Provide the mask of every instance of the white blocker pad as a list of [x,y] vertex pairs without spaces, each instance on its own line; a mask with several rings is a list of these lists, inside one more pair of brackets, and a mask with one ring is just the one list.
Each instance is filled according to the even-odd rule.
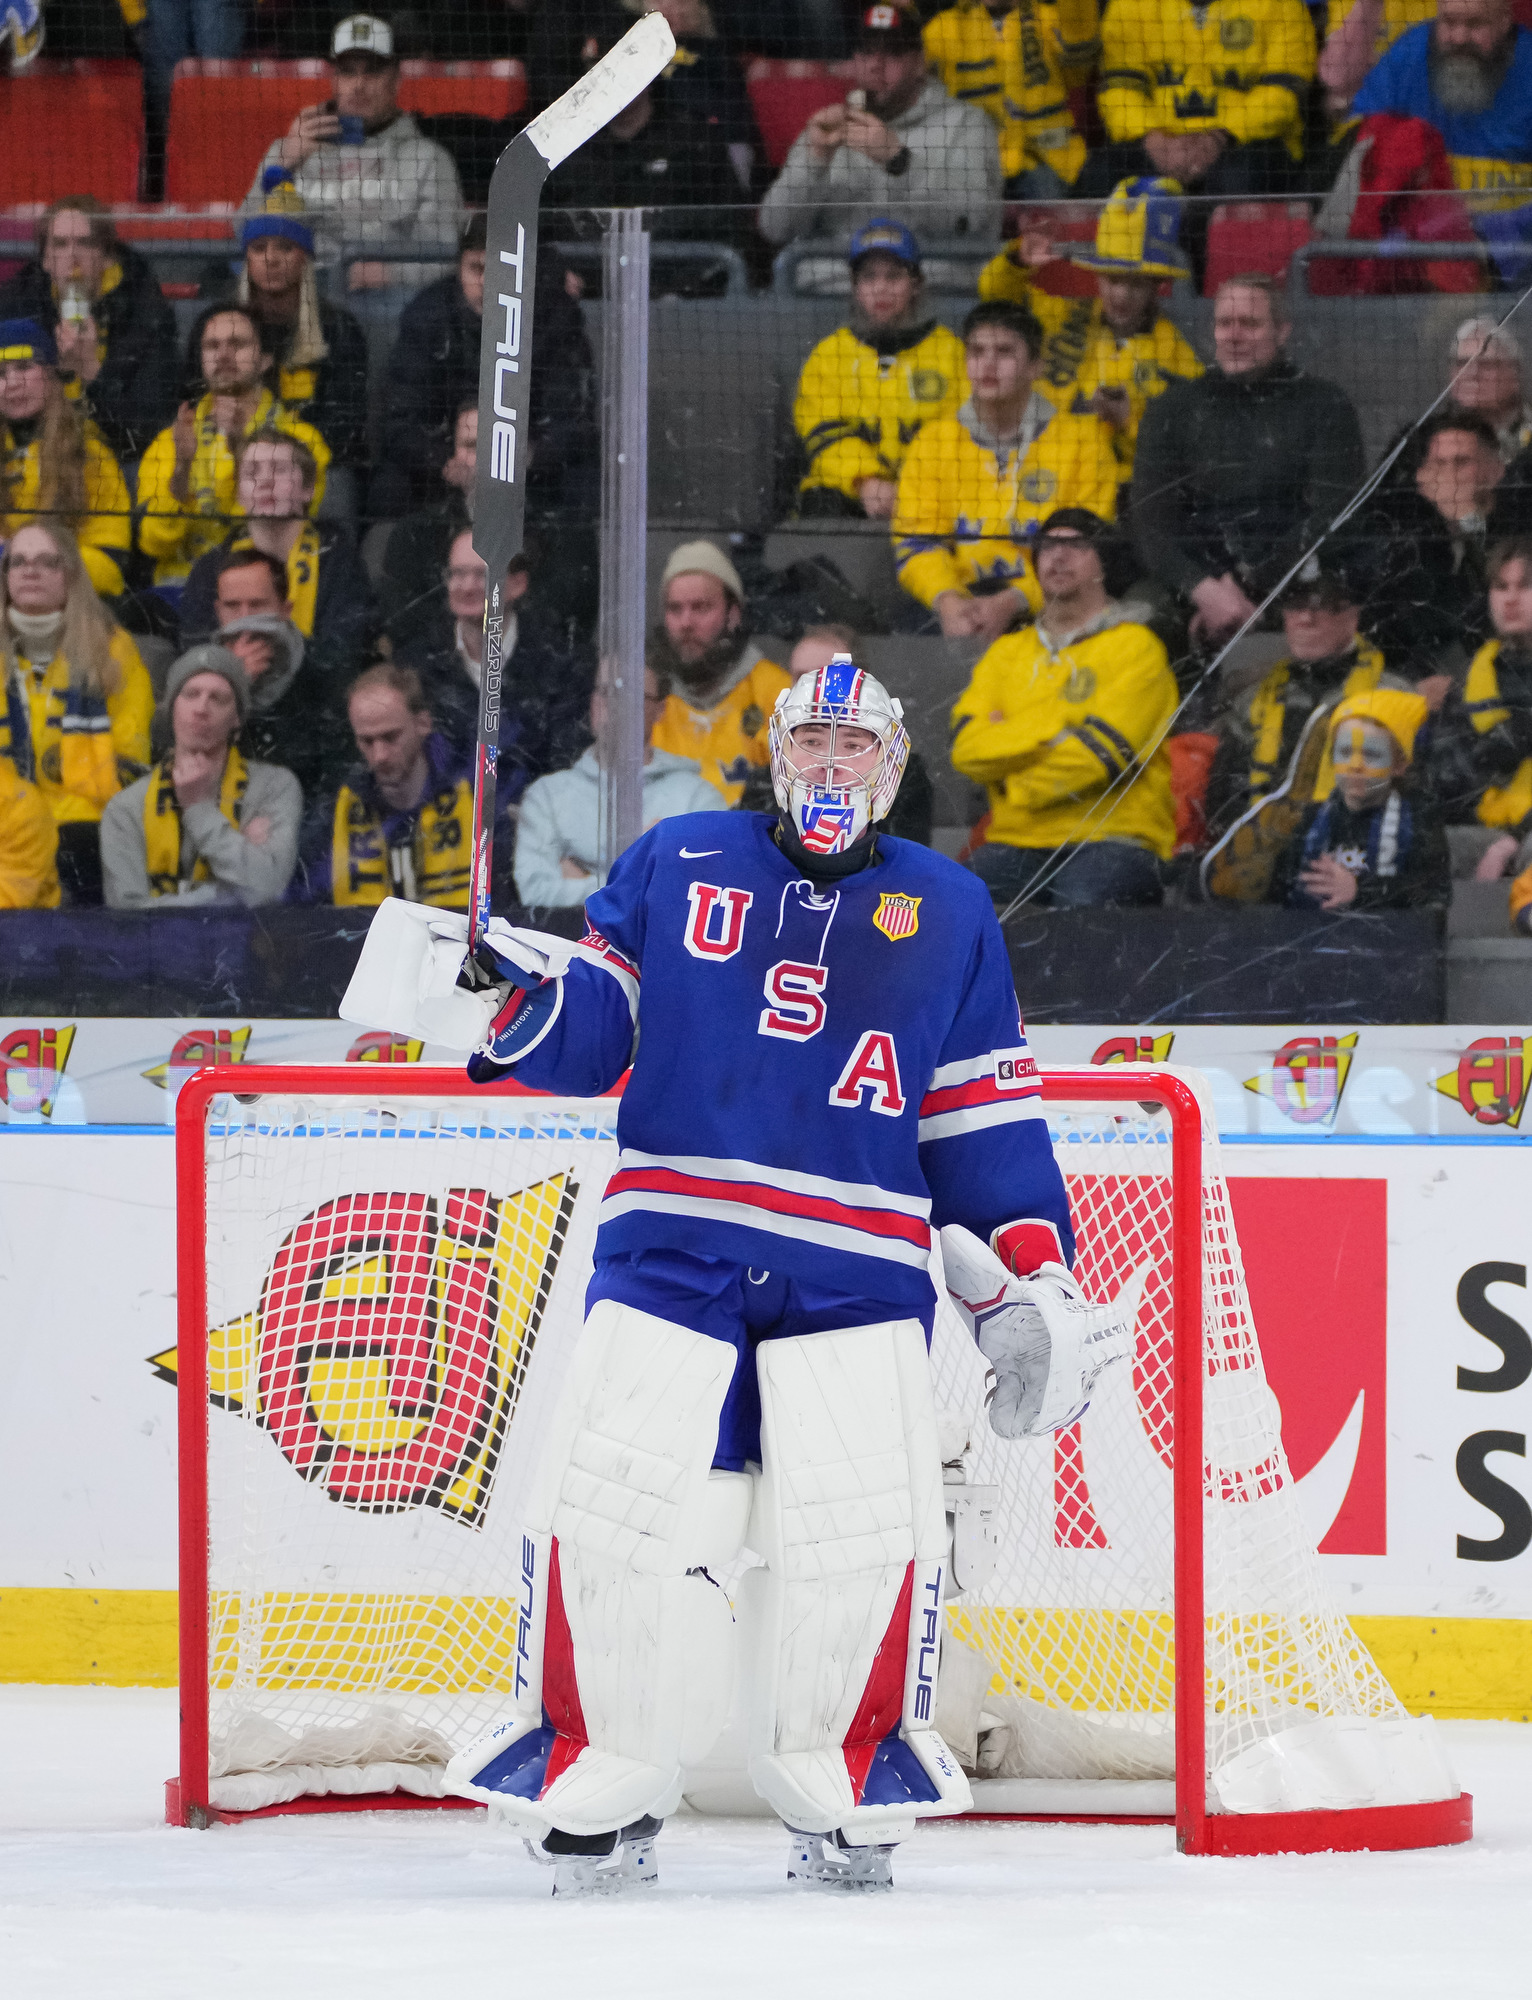
[[734,1348],[614,1301],[600,1301],[586,1322],[544,1449],[529,1508],[530,1532],[525,1536],[514,1715],[448,1764],[446,1790],[488,1802],[498,1818],[537,1838],[553,1827],[574,1835],[610,1832],[649,1814],[663,1818],[680,1804],[682,1763],[704,1757],[727,1719],[733,1684],[733,1622],[726,1596],[707,1574],[738,1556],[748,1518],[752,1483],[748,1475],[711,1473],[721,1407],[735,1364]]
[[813,1834],[840,1830],[853,1845],[905,1838],[917,1818],[963,1811],[972,1805],[967,1779],[932,1726],[940,1645],[947,1532],[928,1359],[922,1329],[914,1320],[763,1342],[758,1349],[764,1463],[748,1538],[768,1567],[757,1585],[760,1617],[748,1699],[751,1781],[773,1810],[791,1826]]

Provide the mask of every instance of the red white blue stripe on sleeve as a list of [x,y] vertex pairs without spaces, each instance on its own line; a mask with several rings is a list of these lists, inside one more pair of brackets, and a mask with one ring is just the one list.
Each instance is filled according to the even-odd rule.
[[1024,1042],[1017,1046],[938,1066],[920,1105],[918,1140],[924,1143],[1014,1122],[1043,1117],[1042,1082],[1034,1059]]
[[633,1017],[637,1018],[641,977],[639,967],[618,950],[599,932],[591,928],[575,949],[581,958],[611,975],[623,989]]
[[925,1270],[930,1260],[930,1198],[904,1195],[870,1184],[844,1182],[738,1159],[651,1155],[624,1147],[602,1203],[602,1222],[637,1211],[678,1215],[726,1223]]

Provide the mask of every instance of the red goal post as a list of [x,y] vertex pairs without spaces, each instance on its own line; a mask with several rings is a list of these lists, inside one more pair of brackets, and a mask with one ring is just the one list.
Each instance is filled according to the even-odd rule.
[[[1168,1467],[1174,1551],[1164,1551],[1173,1610],[1157,1614],[1151,1588],[1142,1607],[1103,1597],[1104,1610],[1027,1611],[1020,1578],[1002,1578],[994,1606],[956,1608],[956,1631],[994,1664],[997,1651],[1009,1662],[1022,1627],[1062,1623],[1063,1638],[1050,1638],[1051,1657],[1008,1674],[1026,1722],[1048,1705],[1049,1676],[1068,1648],[1110,1627],[1120,1649],[1122,1629],[1134,1627],[1142,1656],[1134,1666],[1149,1694],[1103,1696],[1101,1677],[1118,1669],[1102,1664],[1088,1689],[1065,1673],[1053,1700],[1060,1721],[1073,1728],[1068,1710],[1089,1710],[1102,1739],[1113,1736],[1111,1708],[1123,1707],[1119,1721],[1141,1726],[1160,1698],[1152,1690],[1173,1685],[1173,1714],[1162,1718],[1174,1744],[1154,1752],[1174,1762],[1174,1810],[1165,1810],[1164,1786],[1149,1805],[1115,1809],[1110,1785],[1084,1785],[1078,1806],[1045,1786],[1042,1803],[1018,1798],[1027,1785],[980,1785],[976,1795],[979,1814],[1085,1820],[1173,1821],[1183,1852],[1235,1854],[1411,1847],[1454,1843],[1472,1836],[1472,1801],[1466,1794],[1400,1803],[1273,1811],[1210,1809],[1209,1719],[1230,1706],[1229,1669],[1222,1653],[1209,1680],[1208,1644],[1223,1645],[1231,1620],[1213,1615],[1208,1598],[1205,1537],[1213,1503],[1204,1439],[1204,1404],[1209,1380],[1208,1327],[1227,1348],[1240,1347],[1249,1383],[1266,1395],[1210,1121],[1187,1074],[1149,1065],[1111,1065],[1087,1069],[1043,1069],[1043,1094],[1052,1116],[1082,1119],[1084,1132],[1054,1135],[1082,1224],[1081,1241],[1109,1244],[1096,1284],[1118,1285],[1139,1257],[1156,1261],[1158,1307],[1145,1309],[1154,1324],[1135,1376],[1142,1426]],[[392,1157],[402,1152],[394,1127],[381,1132],[359,1112],[349,1129],[341,1106],[385,1108],[392,1102],[438,1107],[460,1100],[491,1120],[498,1105],[534,1125],[557,1114],[589,1140],[583,1121],[602,1125],[597,1141],[611,1149],[612,1100],[556,1101],[514,1083],[474,1087],[456,1067],[355,1063],[330,1066],[250,1066],[233,1077],[225,1065],[198,1070],[181,1088],[176,1111],[179,1433],[181,1754],[179,1776],[167,1782],[167,1819],[196,1826],[268,1812],[469,1805],[467,1801],[394,1789],[306,1790],[256,1806],[218,1803],[210,1773],[213,1689],[230,1684],[230,1671],[213,1660],[214,1621],[225,1653],[233,1628],[259,1622],[272,1603],[297,1601],[262,1572],[259,1547],[245,1561],[255,1581],[211,1587],[216,1550],[209,1484],[211,1410],[217,1405],[245,1416],[242,1431],[271,1430],[255,1395],[210,1379],[210,1334],[260,1327],[246,1284],[244,1317],[228,1321],[229,1299],[210,1310],[210,1271],[227,1252],[239,1252],[244,1213],[286,1214],[272,1187],[303,1161],[288,1210],[302,1210],[316,1158],[329,1164],[329,1184],[346,1182],[348,1138],[356,1155],[395,1139]],[[1403,1714],[1345,1622],[1304,1605],[1290,1611],[1240,1612],[1229,1657],[1249,1648],[1249,1633],[1288,1618],[1302,1649],[1316,1644],[1332,1675],[1338,1653],[1353,1665],[1360,1696],[1346,1726],[1376,1725],[1398,1737]],[[313,1603],[285,1635],[281,1660],[262,1655],[244,1681],[247,1710],[260,1711],[264,1688],[300,1684],[304,1669],[294,1664],[313,1635]],[[1263,1465],[1258,1498],[1265,1503],[1292,1485],[1278,1440]],[[579,1229],[568,1240],[562,1311],[565,1321],[578,1312]],[[528,1353],[548,1303],[547,1284],[528,1281],[524,1347]],[[432,1143],[490,1144],[484,1130],[451,1122],[431,1132]],[[1288,1694],[1288,1712],[1311,1723],[1337,1711],[1310,1695],[1306,1707]],[[259,1108],[281,1101],[311,1108],[285,1121]],[[592,1212],[603,1183],[591,1178],[580,1199]],[[1262,1723],[1242,1748],[1259,1759]],[[974,1441],[981,1457],[993,1442],[986,1433]],[[1083,1171],[1068,1156],[1077,1138]],[[272,1541],[291,1549],[294,1529]],[[1094,1550],[1110,1542],[1096,1525]],[[333,1107],[315,1120],[312,1107]]]

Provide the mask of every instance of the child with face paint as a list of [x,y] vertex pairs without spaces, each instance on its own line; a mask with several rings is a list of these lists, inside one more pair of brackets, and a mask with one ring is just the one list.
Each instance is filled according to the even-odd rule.
[[1429,714],[1422,696],[1399,688],[1380,687],[1342,700],[1331,719],[1329,754],[1334,773],[1333,791],[1313,801],[1274,874],[1271,901],[1334,913],[1346,909],[1371,910],[1445,904],[1450,896],[1450,858],[1438,814],[1411,779],[1416,739]]

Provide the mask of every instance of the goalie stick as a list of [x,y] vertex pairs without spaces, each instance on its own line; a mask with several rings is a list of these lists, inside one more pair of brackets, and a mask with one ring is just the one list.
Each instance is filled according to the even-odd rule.
[[539,200],[546,177],[653,82],[675,53],[675,37],[661,14],[646,14],[578,82],[528,124],[500,155],[491,180],[487,214],[486,270],[479,393],[479,451],[475,485],[473,545],[488,567],[473,798],[468,950],[476,950],[490,916],[493,840],[503,667],[506,568],[523,548]]

